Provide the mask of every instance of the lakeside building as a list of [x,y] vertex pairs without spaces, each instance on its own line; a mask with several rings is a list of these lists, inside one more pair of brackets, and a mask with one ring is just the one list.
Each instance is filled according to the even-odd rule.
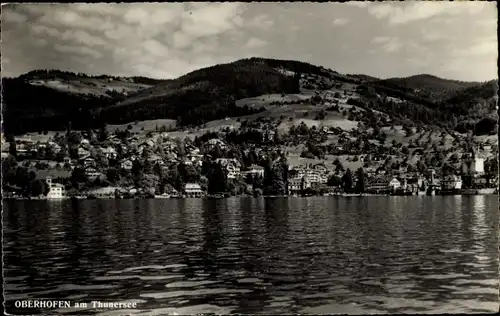
[[205,192],[204,192],[199,184],[195,183],[186,183],[184,189],[184,194],[188,197],[203,197]]
[[397,190],[401,187],[401,183],[397,178],[393,178],[389,183],[389,188],[392,190]]
[[293,179],[288,182],[288,191],[290,195],[297,195],[301,193],[302,189],[302,180],[300,179]]
[[260,166],[256,165],[251,165],[246,173],[251,175],[256,176],[264,177],[264,168]]
[[47,195],[47,199],[63,199],[65,196],[65,190],[64,185],[52,182],[52,178],[51,177],[47,177],[46,179],[46,183],[49,187],[49,191]]
[[388,191],[389,190],[388,181],[383,177],[374,177],[376,178],[369,179],[365,189],[366,192],[371,193],[383,193]]
[[462,165],[462,174],[470,176],[471,175],[480,175],[484,174],[484,164],[485,160],[484,157],[483,157],[479,155],[474,152],[475,153],[465,155],[463,158]]
[[447,176],[443,178],[440,184],[441,184],[441,189],[444,190],[458,190],[462,188],[462,181],[460,177],[453,175],[449,176]]

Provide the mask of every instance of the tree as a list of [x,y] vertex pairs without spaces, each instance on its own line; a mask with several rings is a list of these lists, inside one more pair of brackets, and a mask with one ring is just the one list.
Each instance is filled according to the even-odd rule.
[[16,144],[13,140],[9,142],[9,154],[13,156],[15,158],[17,158],[17,149]]
[[131,170],[132,174],[136,177],[140,176],[144,171],[144,163],[139,159],[135,159],[132,164],[132,168]]
[[32,181],[30,187],[31,185],[31,195],[34,196],[39,196],[45,193],[46,186],[45,182],[39,179]]
[[276,164],[269,167],[269,172],[267,182],[268,183],[264,183],[264,193],[267,195],[285,195],[287,191],[286,184],[283,178],[284,173],[282,164]]
[[73,186],[77,186],[79,184],[77,183],[82,183],[86,182],[85,170],[84,169],[80,167],[77,167],[73,169],[70,180],[72,182]]
[[111,182],[111,183],[115,183],[120,179],[120,175],[117,169],[115,168],[110,168],[106,170],[106,176],[107,180]]
[[20,187],[24,189],[27,189],[30,179],[29,173],[27,168],[22,167],[18,167],[16,170],[15,177],[15,184]]
[[263,187],[263,177],[257,175],[253,178],[253,182],[252,186],[254,191],[257,189],[262,189]]
[[143,174],[140,178],[138,182],[138,187],[145,189],[150,193],[154,194],[159,183],[159,177],[155,175],[151,174]]
[[186,155],[185,144],[183,140],[182,139],[178,139],[176,140],[177,148],[177,153],[179,157],[184,157]]
[[169,184],[173,186],[176,190],[180,191],[183,190],[184,186],[184,182],[178,171],[178,168],[179,167],[175,166],[169,170],[168,171],[164,180]]
[[108,134],[107,127],[106,129],[106,124],[103,124],[100,129],[98,138],[101,142],[107,139],[109,135]]
[[248,173],[247,175],[246,173],[245,179],[245,183],[250,184],[248,185],[252,185],[254,182],[254,175],[250,173]]
[[356,193],[364,193],[365,191],[365,176],[364,172],[362,168],[360,168],[357,171]]
[[69,135],[68,139],[68,143],[71,145],[79,145],[81,142],[83,138],[81,134],[78,132],[71,132]]
[[328,186],[337,187],[342,185],[342,179],[339,177],[335,175],[331,175],[328,179],[327,184]]
[[180,175],[186,183],[191,182],[198,182],[200,178],[200,175],[196,169],[196,168],[191,165],[187,165],[181,162],[178,166],[178,170]]
[[353,182],[351,170],[348,168],[342,178],[342,183],[344,190],[344,191],[348,191],[352,189]]
[[213,162],[207,176],[208,182],[208,191],[210,194],[227,192],[228,186],[227,176],[225,171],[220,163]]

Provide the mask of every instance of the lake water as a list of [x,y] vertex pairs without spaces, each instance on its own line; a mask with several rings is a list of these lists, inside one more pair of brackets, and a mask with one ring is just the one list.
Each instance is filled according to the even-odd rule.
[[[150,314],[242,313],[246,314],[337,313],[470,313],[498,311],[498,196],[410,197],[331,197],[258,199],[238,198],[223,200],[108,200],[5,202],[3,215],[6,307],[8,313],[93,314]],[[62,309],[39,311],[14,308],[14,300],[42,299],[68,299],[74,302],[102,301],[111,302],[137,302],[137,310]]]

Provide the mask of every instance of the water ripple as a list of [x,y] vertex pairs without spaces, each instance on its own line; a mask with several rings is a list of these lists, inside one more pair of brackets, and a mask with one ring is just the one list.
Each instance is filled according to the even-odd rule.
[[47,311],[14,309],[13,301],[20,299],[66,299],[78,302],[95,300],[137,302],[137,309],[103,310],[88,308],[52,310],[48,313],[83,315],[151,315],[216,313],[258,314],[337,313],[355,314],[404,313],[482,313],[498,311],[498,199],[492,196],[460,197],[330,197],[320,198],[197,200],[103,200],[51,203],[41,201],[6,202],[4,213],[5,298],[7,311],[13,314],[47,314]]

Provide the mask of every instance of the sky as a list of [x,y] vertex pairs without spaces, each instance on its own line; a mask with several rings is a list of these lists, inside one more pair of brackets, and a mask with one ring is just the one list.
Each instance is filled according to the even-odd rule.
[[250,57],[263,57],[303,61],[333,69],[341,73],[364,74],[381,78],[402,77],[426,73],[445,78],[467,81],[485,81],[497,78],[497,15],[496,4],[492,2],[430,2],[404,1],[406,2],[290,3],[169,3],[101,4],[11,4],[2,6],[2,76],[13,77],[35,69],[56,69],[93,74],[106,74],[120,76],[141,76],[167,79],[174,78],[200,68]]

